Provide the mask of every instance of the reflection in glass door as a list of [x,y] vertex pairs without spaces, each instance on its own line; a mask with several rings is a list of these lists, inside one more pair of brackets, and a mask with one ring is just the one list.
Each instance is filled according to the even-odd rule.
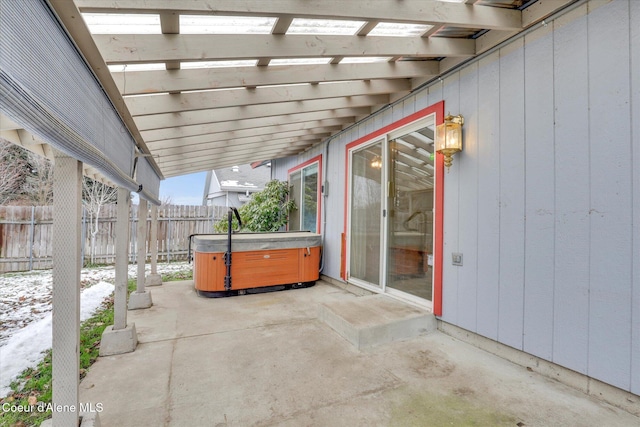
[[432,301],[433,239],[433,199],[434,182],[433,129],[426,127],[389,140],[389,178],[387,243],[386,260],[386,287],[396,289],[423,299]]
[[289,195],[294,202],[296,207],[290,214],[288,228],[290,230],[302,230],[314,232],[318,232],[318,199],[319,163],[315,162],[289,175],[290,189]]
[[290,188],[289,195],[292,199],[296,206],[290,214],[289,217],[288,229],[298,231],[296,230],[301,230],[300,211],[300,205],[301,207],[300,199],[302,184],[302,172],[303,171],[299,170],[289,176]]
[[350,229],[349,264],[349,276],[380,287],[381,227],[383,168],[382,150],[383,140],[351,152]]
[[307,230],[313,232],[317,232],[318,190],[318,163],[315,163],[302,170],[303,191],[302,196],[302,200],[300,201],[301,213],[302,230]]

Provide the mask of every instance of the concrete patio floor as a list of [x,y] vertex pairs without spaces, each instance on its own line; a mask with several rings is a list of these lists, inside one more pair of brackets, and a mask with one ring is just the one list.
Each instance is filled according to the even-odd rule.
[[404,341],[389,343],[360,352],[317,318],[319,303],[359,297],[321,281],[312,288],[220,299],[207,299],[196,296],[191,281],[169,283],[152,288],[153,308],[128,312],[129,323],[135,322],[139,343],[136,352],[100,358],[90,369],[80,386],[80,402],[102,403],[100,421],[103,426],[462,426],[639,426],[640,418],[439,332]]

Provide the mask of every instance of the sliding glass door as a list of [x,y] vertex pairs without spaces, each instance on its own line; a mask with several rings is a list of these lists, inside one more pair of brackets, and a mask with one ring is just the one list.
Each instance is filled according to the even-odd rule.
[[381,216],[382,212],[383,152],[383,141],[378,141],[351,152],[351,162],[350,221],[349,270],[350,277],[371,285],[380,286],[381,271],[380,266],[382,227]]
[[383,138],[349,148],[349,152],[348,261],[347,273],[349,281],[363,286],[376,288],[411,299],[433,301],[434,195],[434,120],[431,116],[421,121],[389,133]]
[[432,301],[433,243],[434,170],[433,147],[433,128],[426,127],[396,137],[389,142],[389,179],[387,243],[386,260],[386,287],[398,290],[423,299]]

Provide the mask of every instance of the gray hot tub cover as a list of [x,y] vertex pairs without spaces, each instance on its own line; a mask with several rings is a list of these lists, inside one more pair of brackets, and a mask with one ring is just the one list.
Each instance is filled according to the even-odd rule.
[[[232,234],[232,252],[240,252],[266,250],[282,249],[303,248],[321,246],[322,242],[321,234],[307,232],[277,232],[273,233],[242,233]],[[195,252],[203,252],[218,253],[227,251],[227,234],[216,234],[212,235],[197,235],[193,237]]]

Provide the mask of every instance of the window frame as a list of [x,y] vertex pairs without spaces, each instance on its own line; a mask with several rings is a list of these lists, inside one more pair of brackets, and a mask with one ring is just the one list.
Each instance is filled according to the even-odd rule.
[[[288,170],[287,175],[287,180],[290,188],[291,186],[291,175],[300,172],[301,178],[305,172],[303,170],[316,164],[318,165],[317,195],[316,224],[316,233],[321,235],[322,203],[322,171],[323,173],[322,164],[322,153]],[[302,209],[298,209],[298,215],[302,214]],[[302,218],[300,218],[300,224],[303,224]],[[290,230],[288,223],[287,225],[287,230]],[[291,200],[291,195],[289,195],[289,196]]]

